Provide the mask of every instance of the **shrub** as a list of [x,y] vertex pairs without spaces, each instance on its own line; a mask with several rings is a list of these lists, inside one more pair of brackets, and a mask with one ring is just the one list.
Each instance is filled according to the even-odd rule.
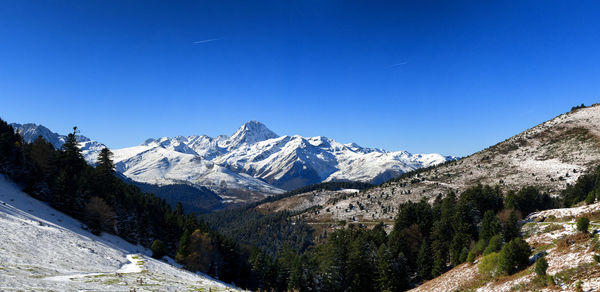
[[581,232],[587,233],[587,232],[589,225],[589,219],[586,217],[580,217],[577,221],[577,230]]
[[498,253],[494,252],[487,255],[482,258],[479,265],[478,266],[479,273],[482,277],[486,279],[490,279],[494,277],[497,273]]
[[530,246],[521,238],[515,238],[506,244],[501,250],[498,256],[498,271],[503,274],[510,275],[527,267],[529,263],[529,256],[531,252]]
[[467,258],[467,262],[472,263],[473,263],[476,257],[477,257],[477,253],[473,250],[471,250],[468,254]]
[[167,248],[165,244],[160,240],[154,240],[153,244],[151,245],[152,255],[153,258],[160,259],[166,255],[167,253]]
[[535,270],[536,274],[541,277],[546,275],[547,267],[548,269],[548,264],[544,256],[542,256],[536,261]]

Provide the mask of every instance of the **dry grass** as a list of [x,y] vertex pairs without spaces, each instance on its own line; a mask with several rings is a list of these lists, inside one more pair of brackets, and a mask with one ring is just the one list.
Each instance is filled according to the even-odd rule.
[[557,224],[549,224],[544,230],[543,232],[546,233],[553,232],[551,231],[563,230],[565,229],[563,225]]
[[585,242],[589,240],[591,238],[590,234],[586,233],[579,232],[568,236],[566,236],[558,240],[556,244],[557,248],[556,249],[557,252],[567,252],[570,248],[572,245]]

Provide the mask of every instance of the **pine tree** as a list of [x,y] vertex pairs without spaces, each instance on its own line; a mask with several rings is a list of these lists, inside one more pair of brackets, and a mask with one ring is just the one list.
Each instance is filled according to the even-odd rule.
[[176,258],[176,262],[183,263],[185,259],[188,255],[189,253],[190,237],[191,233],[189,229],[185,229],[185,230],[181,237],[179,244],[177,248]]
[[107,148],[105,146],[100,152],[98,156],[97,163],[97,168],[101,170],[101,173],[108,175],[114,175],[115,171],[115,169],[114,171],[115,166],[112,160],[113,153]]
[[431,278],[432,272],[432,262],[431,251],[427,240],[424,240],[420,248],[417,260],[417,270],[419,277],[426,280]]
[[367,291],[371,290],[373,286],[374,272],[373,262],[374,260],[374,253],[369,242],[368,243],[362,234],[352,240],[349,247],[348,258],[348,268],[351,281],[349,289],[351,291]]
[[541,277],[546,275],[547,267],[548,269],[548,264],[545,258],[545,256],[543,256],[536,260],[535,270],[536,274]]
[[508,220],[504,224],[503,228],[503,232],[504,242],[508,242],[515,238],[520,237],[520,233],[519,228],[518,219],[515,211],[513,210],[510,214]]
[[57,208],[70,214],[75,214],[82,208],[78,208],[78,204],[83,204],[83,199],[79,193],[81,175],[85,164],[81,151],[77,144],[76,136],[78,132],[77,127],[74,127],[72,133],[68,134],[65,142],[62,147],[60,170],[57,181],[57,192],[55,192],[55,196],[51,202]]
[[479,239],[484,241],[487,245],[487,243],[491,237],[502,232],[502,227],[501,223],[497,217],[491,209],[485,212],[482,222]]
[[507,275],[511,275],[527,267],[529,263],[529,256],[531,252],[530,246],[522,238],[518,237],[509,242],[503,247],[498,256],[498,270],[502,273]]
[[111,204],[114,204],[116,200],[115,187],[115,175],[114,164],[111,158],[113,154],[109,149],[105,147],[100,152],[97,159],[97,165],[94,171],[94,192],[96,196],[101,197]]
[[379,291],[403,291],[409,287],[408,276],[407,272],[405,269],[406,263],[406,259],[402,253],[398,257],[394,257],[390,249],[383,243],[379,248],[377,252],[376,267],[377,265],[377,287]]

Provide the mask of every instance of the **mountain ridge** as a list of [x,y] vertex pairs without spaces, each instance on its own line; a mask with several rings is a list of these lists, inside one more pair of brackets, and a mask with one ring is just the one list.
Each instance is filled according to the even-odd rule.
[[[354,143],[343,144],[324,136],[304,137],[297,135],[288,135],[280,136],[258,121],[249,121],[238,128],[232,136],[220,135],[214,138],[206,135],[178,136],[147,139],[137,146],[112,150],[117,171],[134,181],[159,185],[178,184],[183,183],[206,187],[222,196],[226,203],[240,203],[256,201],[275,194],[312,184],[329,181],[357,181],[377,184],[408,171],[456,159],[456,157],[437,154],[414,154],[404,151],[391,152],[381,149],[362,147]],[[105,147],[102,143],[87,139],[79,144],[88,163],[94,164],[100,150]],[[32,140],[35,133],[29,133],[25,140]],[[52,139],[59,139],[64,136],[53,133]],[[40,125],[41,129],[48,129]]]

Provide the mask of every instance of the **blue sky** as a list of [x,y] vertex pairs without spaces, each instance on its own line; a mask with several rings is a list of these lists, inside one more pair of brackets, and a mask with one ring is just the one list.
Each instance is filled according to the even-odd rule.
[[231,134],[248,119],[261,121],[278,134],[323,135],[345,143],[354,142],[366,146],[414,152],[437,152],[450,155],[468,155],[566,111],[576,104],[598,102],[600,94],[600,1],[207,1],[17,1],[1,1],[0,19],[0,117],[10,122],[33,122],[43,124],[55,131],[66,134],[73,125],[79,126],[83,134],[115,148],[137,145],[149,137],[201,134]]

